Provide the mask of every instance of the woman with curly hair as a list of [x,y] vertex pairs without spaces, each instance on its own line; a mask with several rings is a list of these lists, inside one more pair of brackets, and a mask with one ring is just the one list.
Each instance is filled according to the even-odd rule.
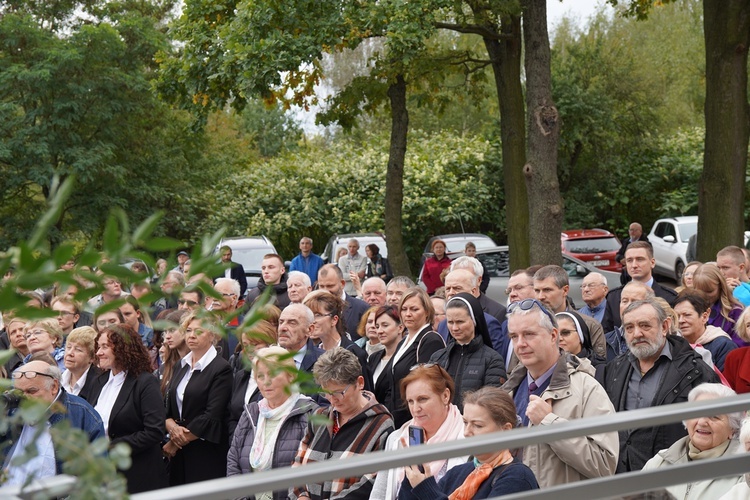
[[103,328],[96,341],[96,354],[99,366],[104,371],[97,379],[100,383],[91,400],[93,405],[102,418],[106,432],[112,445],[122,442],[128,444],[131,449],[132,466],[123,472],[127,480],[129,494],[167,487],[167,475],[161,452],[161,442],[165,432],[165,411],[157,379],[152,375],[149,355],[137,331],[124,323]]

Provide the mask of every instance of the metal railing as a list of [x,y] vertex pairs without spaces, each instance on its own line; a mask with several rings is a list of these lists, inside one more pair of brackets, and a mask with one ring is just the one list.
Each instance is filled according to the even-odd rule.
[[[246,496],[259,492],[283,489],[307,483],[315,483],[334,478],[353,476],[451,457],[491,452],[502,449],[510,449],[582,436],[635,428],[659,426],[701,416],[723,414],[750,409],[750,394],[735,397],[654,407],[591,418],[573,420],[546,426],[521,428],[449,442],[368,454],[336,461],[321,462],[300,467],[275,469],[264,472],[234,476],[132,495],[133,500],[162,500],[181,499],[212,500]],[[594,479],[503,497],[510,499],[547,499],[552,500],[608,498],[661,489],[667,486],[750,472],[750,452],[644,472],[637,472]],[[33,484],[34,492],[25,490],[22,495],[17,488],[0,488],[0,498],[38,498],[44,488]],[[55,491],[48,491],[47,497],[65,495],[65,487],[72,488],[75,479],[68,476],[56,476]]]

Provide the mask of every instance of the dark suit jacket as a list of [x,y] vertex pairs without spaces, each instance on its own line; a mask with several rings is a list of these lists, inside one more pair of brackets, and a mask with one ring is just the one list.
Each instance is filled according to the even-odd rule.
[[[127,471],[122,471],[127,480],[129,493],[143,492],[167,487],[167,473],[162,457],[161,443],[165,433],[165,409],[163,405],[158,380],[150,373],[144,372],[137,376],[128,374],[114,403],[109,420],[107,432],[112,445],[122,442],[128,444],[131,449],[132,466]],[[92,406],[96,405],[102,388],[109,378],[110,372],[106,370],[97,377],[96,391],[92,396]]]
[[[620,315],[620,302],[623,285],[608,292],[606,297],[607,301],[605,312],[602,322],[603,331],[606,333],[613,331],[615,326],[621,326],[622,322]],[[670,288],[664,287],[654,280],[652,288],[656,296],[665,299],[671,306],[678,294]]]
[[368,369],[367,359],[368,357],[366,351],[357,345],[352,341],[345,337],[341,338],[340,346],[343,347],[356,355],[362,368],[362,375],[364,379],[364,390],[371,392],[373,392],[373,384],[371,375]]
[[[246,276],[244,268],[241,264],[235,262],[231,262],[230,278],[235,280],[239,283],[240,287],[240,298],[243,298],[247,289],[247,283]],[[219,278],[223,277],[226,275],[222,273],[214,277],[214,282]]]
[[500,324],[504,322],[506,318],[506,307],[494,300],[490,298],[484,293],[480,293],[480,295],[478,299],[483,311],[497,319]]
[[361,318],[370,306],[362,300],[346,294],[346,305],[343,313],[346,332],[350,334],[351,340],[356,341],[359,337],[357,330]]
[[[252,373],[248,366],[235,371],[233,377],[231,398],[229,405],[229,414],[228,429],[231,443],[231,437],[241,417],[246,403],[258,401],[263,398],[257,387],[250,397],[249,401],[245,401],[245,396],[249,381]],[[241,353],[239,356],[243,356]]]
[[102,379],[99,378],[103,371],[94,365],[91,365],[84,385],[78,395],[80,397],[93,406],[95,405],[102,387],[108,381],[108,375]]
[[232,372],[230,365],[223,357],[217,356],[204,370],[194,372],[186,388],[184,395],[182,417],[179,412],[176,397],[176,390],[180,382],[189,370],[189,366],[181,366],[181,360],[176,365],[167,396],[167,418],[172,418],[201,439],[192,442],[177,453],[170,463],[170,486],[195,482],[222,477],[226,475],[228,444],[228,404],[231,396]]

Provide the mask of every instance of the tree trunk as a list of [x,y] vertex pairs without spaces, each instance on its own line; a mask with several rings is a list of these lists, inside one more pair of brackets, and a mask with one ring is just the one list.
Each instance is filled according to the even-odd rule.
[[485,46],[492,64],[499,104],[507,233],[510,253],[510,267],[511,271],[529,266],[529,205],[523,170],[526,159],[525,128],[523,91],[521,83],[521,63],[522,45],[520,16],[503,16],[501,27],[502,34],[510,37],[501,40],[484,38]]
[[563,209],[557,174],[557,151],[560,127],[559,113],[552,100],[551,85],[550,48],[547,27],[546,0],[524,0],[523,5],[523,34],[525,45],[526,100],[528,121],[527,126],[527,162],[524,168],[528,195],[530,254],[531,264],[561,264],[560,234],[562,229]]
[[748,159],[749,119],[750,111],[747,98],[748,86],[748,45],[750,41],[750,3],[746,0],[704,0],[704,33],[706,53],[705,145],[704,164],[699,190],[699,217],[697,247],[697,258],[703,262],[715,259],[717,251],[728,245],[742,245],[745,180]]
[[408,112],[406,104],[406,84],[403,76],[399,75],[388,90],[391,108],[392,126],[389,155],[386,177],[385,204],[385,230],[389,261],[395,275],[412,276],[404,245],[402,231],[402,211],[404,166],[407,144],[408,122]]

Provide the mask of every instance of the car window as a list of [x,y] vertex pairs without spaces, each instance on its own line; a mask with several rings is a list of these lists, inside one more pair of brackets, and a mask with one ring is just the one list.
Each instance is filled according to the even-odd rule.
[[565,240],[564,245],[566,252],[577,254],[598,253],[605,253],[619,250],[620,246],[615,238],[596,238],[594,239],[585,239]]
[[680,241],[687,243],[689,242],[689,238],[694,235],[697,231],[697,222],[688,222],[679,224]]
[[499,251],[495,252],[481,254],[477,254],[477,258],[485,267],[490,277],[505,277],[509,276],[509,251]]
[[673,224],[669,223],[665,223],[664,233],[663,237],[669,236],[673,236],[676,240],[677,239],[676,230]]
[[260,271],[264,254],[275,253],[274,248],[264,247],[263,248],[243,249],[233,249],[232,256],[232,260],[241,264],[246,272],[251,270]]
[[662,222],[657,225],[657,226],[654,232],[655,236],[656,236],[662,239],[665,234],[666,227],[667,223],[663,222]]
[[578,268],[579,264],[575,261],[571,260],[565,256],[563,256],[563,264],[562,266],[565,270],[569,277],[584,276],[588,273],[586,272],[579,272]]

